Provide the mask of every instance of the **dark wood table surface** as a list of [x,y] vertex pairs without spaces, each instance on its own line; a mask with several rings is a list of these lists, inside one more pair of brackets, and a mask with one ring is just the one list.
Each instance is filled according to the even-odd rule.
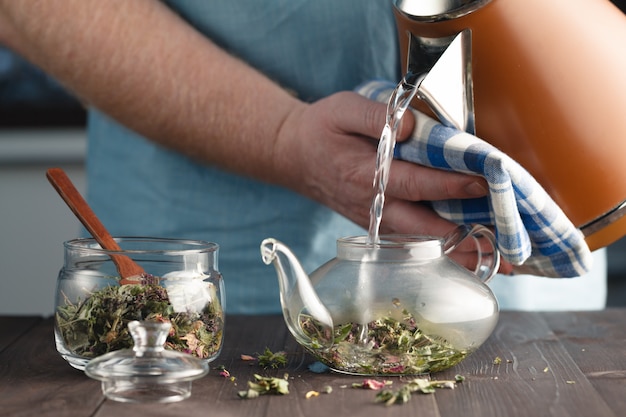
[[[333,373],[314,373],[307,368],[314,360],[299,347],[288,332],[282,318],[277,316],[227,316],[225,347],[207,376],[194,382],[191,398],[181,402],[168,404],[129,404],[106,400],[101,393],[100,383],[69,366],[57,353],[54,346],[52,319],[36,317],[0,317],[0,416],[22,417],[63,416],[177,416],[181,417],[262,416],[402,416],[462,417],[568,416],[626,416],[626,309],[610,309],[596,312],[565,312],[551,313],[503,312],[496,330],[481,348],[456,367],[430,376],[434,380],[453,379],[458,373],[466,378],[453,389],[439,389],[433,394],[414,394],[406,404],[387,406],[375,402],[376,390],[352,388],[352,383],[362,383],[364,378]],[[265,376],[281,377],[289,373],[289,395],[266,395],[253,399],[239,399],[237,392],[245,389],[256,373]],[[267,347],[273,351],[285,350],[288,354],[287,368],[263,370],[256,362],[241,360],[241,354],[257,355]],[[392,379],[392,390],[401,387],[408,378],[377,378],[377,380]],[[308,391],[320,391],[329,385],[333,391],[306,399]],[[219,364],[228,370],[235,380],[221,376],[216,368]]]

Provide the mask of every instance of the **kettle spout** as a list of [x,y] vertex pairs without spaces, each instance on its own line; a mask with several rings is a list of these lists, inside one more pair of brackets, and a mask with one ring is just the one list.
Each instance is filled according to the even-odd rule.
[[[260,249],[263,262],[268,265],[273,264],[278,275],[280,294],[280,300],[285,321],[292,335],[303,345],[317,348],[321,346],[328,347],[332,346],[334,327],[332,318],[330,313],[321,301],[313,287],[309,277],[296,257],[285,244],[273,238],[266,238],[261,244]],[[300,320],[303,315],[308,315],[315,323],[319,330],[316,337],[304,332]]]
[[427,104],[442,124],[476,135],[475,127],[473,84],[471,67],[472,63],[471,52],[471,30],[465,29],[454,36],[439,38],[433,38],[419,37],[411,34],[410,39],[407,65],[409,74],[420,74],[421,80],[416,84],[418,97]]

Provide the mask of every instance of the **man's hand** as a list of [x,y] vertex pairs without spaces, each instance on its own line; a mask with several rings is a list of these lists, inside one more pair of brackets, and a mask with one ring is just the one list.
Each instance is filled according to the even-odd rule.
[[[324,204],[364,227],[368,228],[370,216],[369,210],[374,196],[373,183],[378,140],[385,122],[386,105],[369,100],[351,92],[342,92],[310,105],[303,105],[293,110],[283,125],[274,149],[275,169],[284,171],[282,184]],[[441,236],[451,230],[454,225],[438,216],[422,201],[480,197],[487,194],[487,183],[480,177],[442,171],[394,159],[392,163],[386,194],[381,233],[429,234]],[[412,130],[414,122],[411,113],[407,112],[404,116],[398,140],[406,139]]]

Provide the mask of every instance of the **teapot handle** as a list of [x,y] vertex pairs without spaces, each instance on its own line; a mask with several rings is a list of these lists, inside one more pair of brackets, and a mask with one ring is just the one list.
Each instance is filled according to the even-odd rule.
[[483,283],[489,282],[498,271],[500,264],[500,253],[497,248],[497,244],[495,236],[491,230],[484,226],[480,225],[460,225],[445,236],[443,247],[444,253],[447,255],[454,251],[466,238],[471,237],[476,245],[477,253],[477,261],[476,266],[473,272]]

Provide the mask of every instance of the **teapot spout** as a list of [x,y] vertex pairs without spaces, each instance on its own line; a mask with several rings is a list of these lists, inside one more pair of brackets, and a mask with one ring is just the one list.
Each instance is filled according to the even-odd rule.
[[[273,238],[266,238],[261,244],[260,249],[263,262],[268,265],[272,262],[278,275],[280,294],[280,300],[285,321],[291,333],[301,344],[315,348],[332,346],[334,327],[333,320],[329,311],[321,301],[315,291],[308,275],[292,251],[283,243]],[[315,335],[304,333],[301,321],[303,315],[309,316],[315,324],[318,330]]]

